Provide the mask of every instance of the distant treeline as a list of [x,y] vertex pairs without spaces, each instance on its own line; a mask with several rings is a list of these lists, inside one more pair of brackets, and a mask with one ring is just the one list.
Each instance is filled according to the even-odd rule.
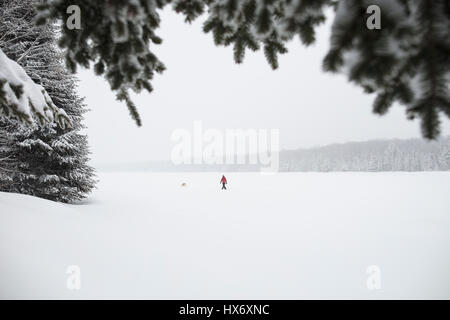
[[356,142],[341,144],[336,144],[310,149],[303,149],[288,151],[282,151],[280,155],[280,171],[317,171],[321,172],[336,171],[441,171],[450,170],[450,136],[436,141],[426,141],[422,139],[396,140],[379,140],[363,142]]
[[[450,136],[436,141],[428,141],[421,139],[397,140],[378,140],[363,142],[353,142],[341,144],[335,144],[316,148],[281,151],[279,155],[279,172],[318,172],[341,171],[370,171],[374,172],[389,171],[445,171],[450,170]],[[186,164],[176,165],[169,161],[156,161],[152,162],[129,163],[104,165],[97,166],[100,171],[132,171],[139,172],[143,171],[158,172],[260,172],[261,166],[257,164],[237,164]]]

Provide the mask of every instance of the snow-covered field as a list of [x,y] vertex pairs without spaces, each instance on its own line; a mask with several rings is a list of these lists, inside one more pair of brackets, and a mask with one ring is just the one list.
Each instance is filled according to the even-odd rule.
[[[290,173],[271,175],[252,173],[228,173],[229,190],[221,192],[219,185],[220,173],[101,173],[99,187],[89,201],[81,205],[64,205],[26,196],[0,193],[0,298],[205,298],[243,299],[354,298],[450,298],[450,173],[437,172],[433,173]],[[66,269],[72,265],[80,266],[81,274],[81,290],[68,290]],[[380,267],[381,289],[368,290],[366,269],[372,265]],[[184,181],[188,187],[180,187]]]

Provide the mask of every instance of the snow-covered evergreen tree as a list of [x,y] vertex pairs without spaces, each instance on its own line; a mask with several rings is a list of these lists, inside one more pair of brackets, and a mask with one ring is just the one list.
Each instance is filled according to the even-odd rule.
[[83,198],[91,191],[95,183],[93,170],[88,164],[88,148],[86,136],[79,133],[83,127],[81,123],[85,109],[83,101],[76,93],[76,79],[64,68],[64,61],[61,54],[55,46],[55,27],[51,25],[38,27],[32,22],[36,15],[35,0],[0,0],[0,48],[9,58],[19,63],[35,83],[43,87],[51,98],[54,104],[68,115],[71,121],[71,126],[63,129],[54,123],[32,124],[26,127],[17,121],[0,118],[0,136],[7,136],[2,143],[0,156],[6,158],[13,163],[13,170],[4,173],[2,191],[18,192],[61,202],[74,202]]
[[7,132],[4,127],[0,127],[0,190],[5,190],[11,182],[11,173],[14,172],[14,161],[10,152],[9,143],[10,145],[10,136],[3,134]]

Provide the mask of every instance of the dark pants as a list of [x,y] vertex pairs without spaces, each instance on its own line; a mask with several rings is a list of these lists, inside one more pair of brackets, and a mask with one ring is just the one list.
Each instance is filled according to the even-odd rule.
[[226,184],[224,183],[222,183],[223,187],[222,185],[222,190],[225,189],[226,191]]

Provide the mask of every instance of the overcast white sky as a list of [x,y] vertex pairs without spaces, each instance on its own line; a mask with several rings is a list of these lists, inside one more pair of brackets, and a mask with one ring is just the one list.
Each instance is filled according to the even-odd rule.
[[[394,106],[386,116],[380,117],[373,114],[371,108],[374,97],[364,94],[361,89],[347,82],[345,76],[322,73],[321,64],[328,47],[331,18],[318,30],[317,41],[313,47],[305,48],[297,38],[289,44],[289,53],[280,57],[280,68],[274,72],[266,62],[262,51],[256,53],[248,52],[243,65],[234,64],[232,47],[215,47],[211,35],[202,33],[202,17],[191,25],[184,23],[183,16],[175,14],[168,7],[162,14],[162,24],[158,33],[164,40],[163,44],[154,49],[160,59],[165,63],[167,70],[161,75],[156,75],[153,82],[154,90],[152,94],[142,94],[134,98],[143,120],[143,127],[138,128],[130,117],[124,104],[117,102],[106,81],[89,70],[79,72],[81,95],[85,96],[90,111],[85,117],[94,164],[133,162],[152,160],[169,160],[174,143],[170,139],[172,132],[181,128],[192,130],[194,121],[201,120],[205,128],[228,129],[280,129],[280,145],[282,149],[291,149],[352,141],[359,141],[382,138],[403,138],[420,137],[419,121],[407,121],[403,106]],[[443,120],[443,135],[450,134],[449,120]]]

